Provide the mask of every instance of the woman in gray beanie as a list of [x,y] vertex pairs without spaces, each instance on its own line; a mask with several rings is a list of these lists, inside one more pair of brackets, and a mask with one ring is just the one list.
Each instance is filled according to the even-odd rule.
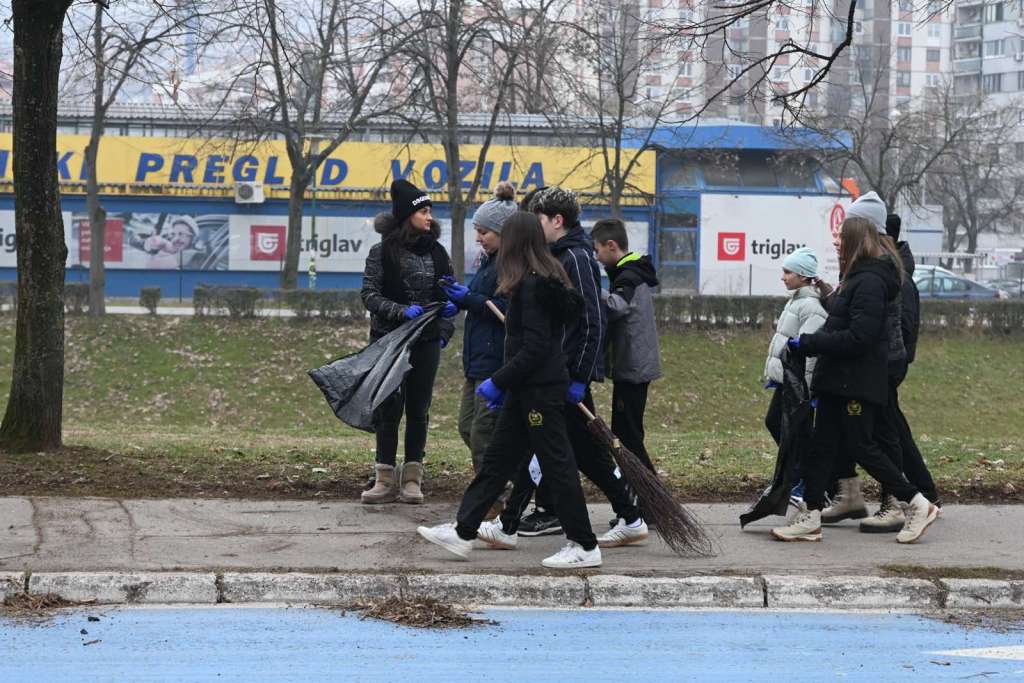
[[482,250],[482,260],[468,287],[458,284],[452,277],[444,288],[451,301],[467,312],[464,335],[463,361],[465,378],[458,424],[461,437],[471,451],[474,469],[479,470],[481,460],[496,423],[498,412],[487,409],[485,401],[476,395],[476,389],[482,381],[492,376],[503,364],[505,330],[503,325],[486,306],[488,299],[504,312],[507,304],[504,298],[495,296],[497,285],[496,256],[501,243],[501,232],[505,221],[517,211],[515,188],[507,181],[496,186],[494,197],[480,205],[472,219],[476,233],[476,241]]

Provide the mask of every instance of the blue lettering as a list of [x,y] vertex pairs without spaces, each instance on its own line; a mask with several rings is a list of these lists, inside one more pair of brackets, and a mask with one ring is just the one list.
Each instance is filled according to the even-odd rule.
[[233,165],[232,174],[234,181],[239,182],[252,182],[256,180],[258,169],[258,160],[255,156],[249,155],[245,155],[238,158]]
[[460,163],[460,178],[463,189],[469,189],[471,185],[469,177],[476,165],[476,161],[466,160],[462,160]]
[[403,179],[407,179],[411,173],[414,167],[414,160],[410,160],[403,169],[398,159],[393,159],[391,163],[392,167],[392,176],[393,180]]
[[0,177],[7,177],[7,168],[9,160],[10,152],[9,150],[0,150]]
[[225,164],[229,157],[225,155],[212,155],[207,158],[205,170],[203,178],[203,183],[210,184],[219,184],[224,182],[224,178]]
[[198,165],[198,161],[197,157],[192,155],[176,154],[172,160],[169,178],[169,183],[182,182],[178,180],[183,177],[183,181],[189,183],[194,183],[193,174]]
[[58,158],[57,165],[58,171],[61,179],[66,180],[71,180],[71,174],[68,165],[69,160],[73,156],[74,152],[66,152]]
[[491,178],[493,174],[494,164],[492,161],[486,161],[483,166],[483,172],[480,187],[485,188],[491,188]]
[[147,180],[146,176],[150,173],[158,171],[164,166],[164,159],[162,155],[151,153],[140,153],[135,180],[135,182],[144,182]]
[[434,190],[441,189],[447,182],[448,171],[446,163],[441,160],[434,160],[427,164],[423,171],[425,185],[429,189]]
[[282,184],[285,182],[285,178],[276,175],[276,169],[278,161],[278,156],[272,156],[268,158],[267,166],[264,178],[264,183],[268,185]]
[[512,168],[512,161],[504,161],[500,167],[499,182],[508,181],[510,177]]
[[345,160],[329,158],[324,161],[320,184],[323,186],[331,186],[340,185],[347,175],[348,168]]
[[531,185],[531,184],[538,188],[545,186],[543,175],[542,162],[533,162],[530,166],[522,183],[521,187],[524,189]]

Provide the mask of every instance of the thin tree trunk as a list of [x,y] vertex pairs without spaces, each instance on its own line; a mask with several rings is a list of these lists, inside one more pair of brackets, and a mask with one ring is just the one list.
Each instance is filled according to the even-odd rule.
[[293,168],[289,191],[288,216],[288,221],[284,267],[281,274],[281,289],[295,289],[298,285],[298,267],[302,244],[302,222],[304,206],[304,196],[309,183],[309,176],[301,171],[301,167],[293,164]]
[[104,4],[98,1],[95,6],[95,14],[93,38],[94,60],[94,101],[93,120],[90,132],[90,140],[85,150],[87,203],[90,231],[90,272],[89,305],[90,315],[101,316],[105,314],[105,246],[106,212],[100,201],[97,159],[100,141],[104,133],[104,118],[105,66],[103,50],[103,18]]
[[17,241],[18,301],[13,369],[10,394],[0,432],[0,446],[20,450],[46,450],[61,446],[64,351],[63,293],[67,248],[64,239],[57,172],[56,135],[58,81],[62,50],[62,24],[71,0],[14,0],[12,4],[14,29],[13,140],[13,168]]

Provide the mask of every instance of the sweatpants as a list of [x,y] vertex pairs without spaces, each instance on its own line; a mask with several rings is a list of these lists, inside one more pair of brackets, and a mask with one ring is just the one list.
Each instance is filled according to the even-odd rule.
[[[640,516],[640,512],[624,479],[616,475],[616,466],[610,454],[604,449],[597,446],[586,426],[586,418],[577,406],[565,402],[563,394],[562,403],[568,437],[578,469],[603,492],[611,504],[617,516],[629,523],[635,522]],[[518,530],[520,519],[527,507],[536,487],[529,473],[529,458],[521,466],[514,480],[513,489],[501,518],[504,533],[513,534]],[[557,492],[550,485],[546,471],[541,462],[541,482],[536,501],[537,506],[547,510],[558,510]],[[589,387],[582,402],[594,413],[594,403]]]
[[900,470],[880,448],[875,438],[875,429],[882,407],[866,402],[829,395],[819,396],[809,457],[805,458],[801,468],[805,484],[804,499],[809,509],[820,510],[826,506],[826,489],[845,448],[868,474],[880,482],[884,488],[901,501],[909,502],[919,491],[909,482]]
[[484,453],[495,428],[499,412],[487,408],[485,399],[475,393],[483,380],[476,380],[467,378],[463,386],[458,422],[458,430],[463,441],[470,450],[474,472],[479,471]]
[[410,350],[410,362],[412,367],[399,390],[381,404],[374,415],[374,425],[376,433],[376,463],[395,466],[397,456],[399,424],[404,410],[406,420],[405,427],[405,462],[422,462],[427,436],[430,409],[434,384],[440,358],[440,341],[435,339],[416,343]]
[[527,466],[532,455],[536,454],[552,494],[553,510],[560,520],[567,538],[590,550],[596,547],[597,541],[590,524],[585,501],[567,431],[564,403],[565,385],[545,386],[508,392],[491,439],[483,455],[481,466],[464,494],[457,515],[456,533],[465,540],[474,539],[485,515],[504,490],[506,484],[520,468]]
[[655,469],[645,446],[644,416],[648,395],[649,383],[632,383],[617,381],[613,383],[611,430],[623,445],[632,452],[654,473]]

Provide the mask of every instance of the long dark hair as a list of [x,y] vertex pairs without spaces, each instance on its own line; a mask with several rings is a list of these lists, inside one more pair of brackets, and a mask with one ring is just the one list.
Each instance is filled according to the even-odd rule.
[[572,283],[559,261],[552,255],[545,239],[543,229],[538,218],[534,214],[518,210],[504,222],[501,232],[502,238],[497,260],[498,285],[497,293],[508,297],[515,292],[527,274],[534,274],[543,278],[553,278],[560,281],[568,288],[572,288]]
[[399,224],[391,213],[386,212],[376,215],[374,221],[374,228],[382,237],[383,249],[396,259],[403,248],[408,249],[420,238],[428,234],[435,240],[440,239],[441,229],[440,223],[432,218],[428,232],[417,231],[411,224],[411,219],[407,218]]
[[880,258],[884,256],[891,258],[897,270],[899,281],[903,281],[903,272],[902,261],[892,242],[891,238],[882,239],[874,225],[868,220],[858,217],[852,217],[844,220],[841,229],[842,242],[839,256],[841,273],[841,279],[845,280],[859,260],[865,258]]

